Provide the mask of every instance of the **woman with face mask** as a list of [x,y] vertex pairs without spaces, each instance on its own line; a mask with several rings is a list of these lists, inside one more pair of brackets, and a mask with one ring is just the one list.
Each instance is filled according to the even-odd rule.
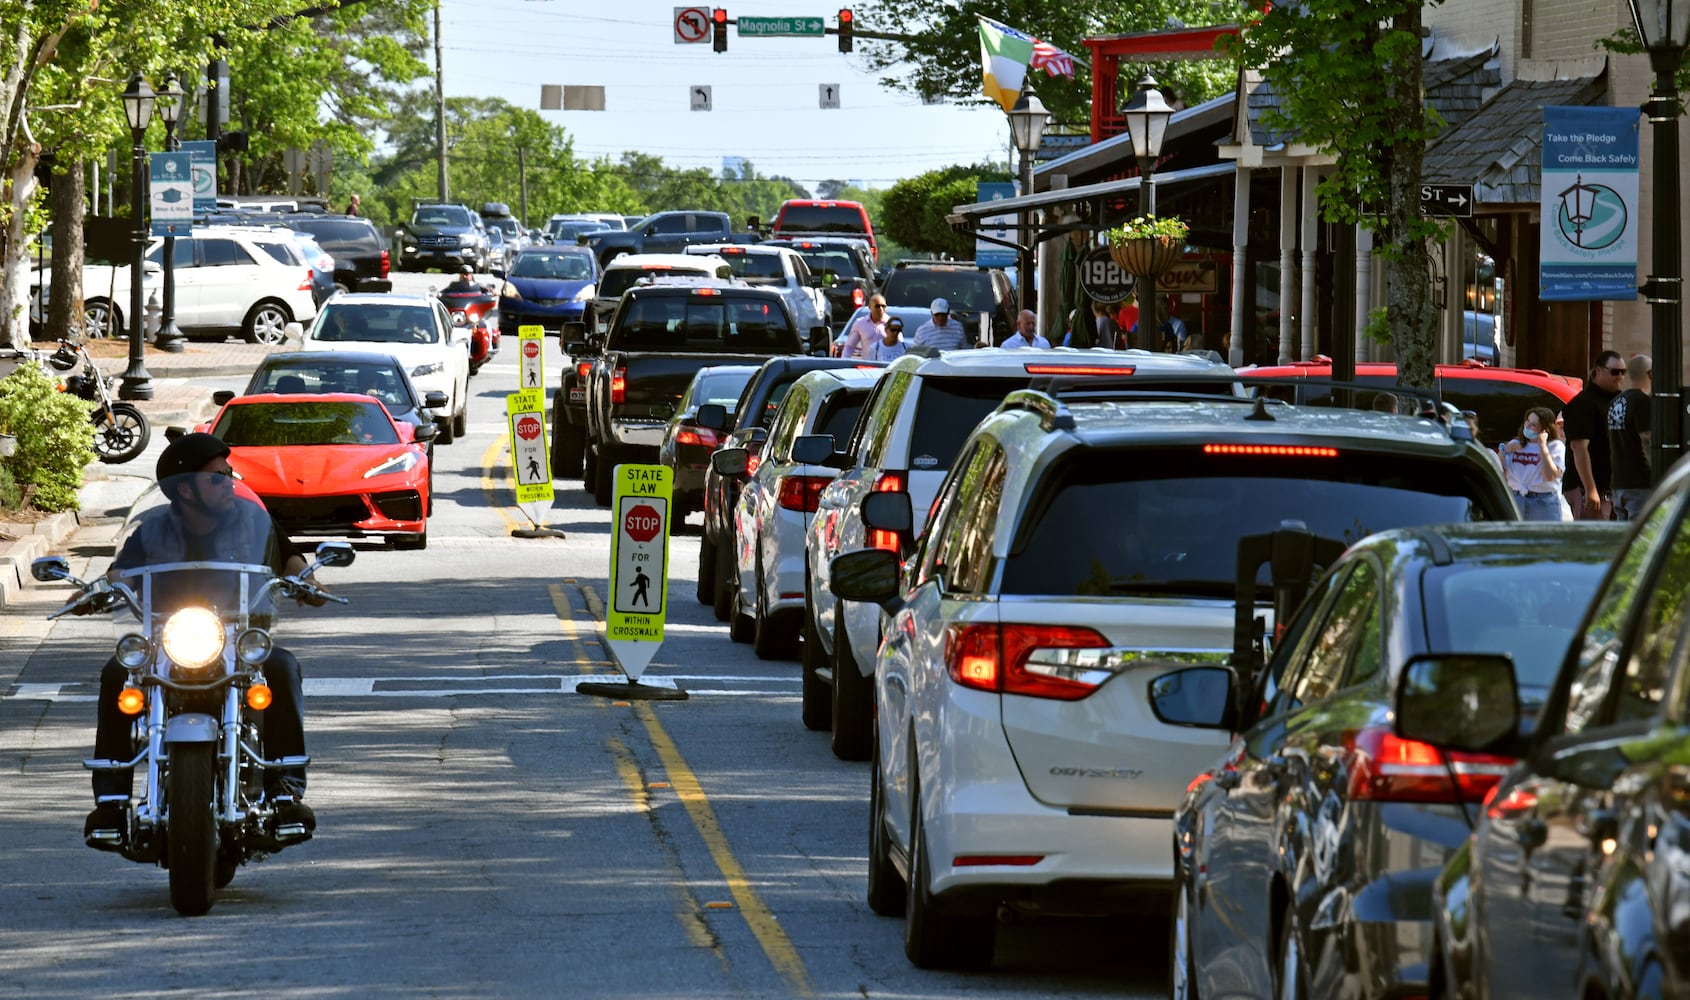
[[1571,512],[1562,498],[1562,479],[1565,469],[1566,447],[1552,412],[1546,408],[1538,407],[1526,411],[1519,433],[1502,445],[1499,451],[1506,480],[1526,520],[1541,521],[1571,520]]

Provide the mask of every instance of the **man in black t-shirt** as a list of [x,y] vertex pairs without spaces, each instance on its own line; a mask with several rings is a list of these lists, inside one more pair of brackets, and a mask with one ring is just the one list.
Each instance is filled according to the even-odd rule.
[[1612,520],[1612,506],[1607,491],[1611,477],[1607,428],[1607,409],[1625,383],[1626,369],[1619,354],[1610,349],[1599,354],[1583,390],[1567,403],[1563,411],[1563,427],[1569,461],[1562,480],[1565,497],[1576,518],[1582,520]]
[[1650,452],[1652,362],[1648,356],[1639,354],[1625,362],[1630,386],[1615,397],[1609,407],[1607,424],[1611,459],[1611,496],[1616,519],[1628,521],[1637,517],[1653,486]]

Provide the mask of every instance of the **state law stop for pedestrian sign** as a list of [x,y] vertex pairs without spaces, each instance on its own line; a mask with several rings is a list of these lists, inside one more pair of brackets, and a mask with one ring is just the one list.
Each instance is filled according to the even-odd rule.
[[616,517],[612,539],[610,575],[611,599],[606,618],[606,639],[624,674],[636,681],[663,641],[666,609],[668,544],[672,506],[671,471],[663,466],[619,465],[614,469],[615,496],[613,506]]

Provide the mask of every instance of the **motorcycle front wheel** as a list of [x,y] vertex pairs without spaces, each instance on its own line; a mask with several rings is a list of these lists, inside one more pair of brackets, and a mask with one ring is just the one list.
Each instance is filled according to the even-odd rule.
[[184,916],[201,916],[211,910],[216,884],[216,868],[219,840],[215,811],[215,788],[216,770],[215,745],[209,742],[172,745],[168,775],[167,834],[170,897],[173,907]]
[[150,425],[145,415],[132,404],[119,402],[111,405],[109,413],[104,409],[95,411],[92,418],[95,428],[94,447],[101,461],[108,464],[121,464],[136,458],[144,451],[150,439]]

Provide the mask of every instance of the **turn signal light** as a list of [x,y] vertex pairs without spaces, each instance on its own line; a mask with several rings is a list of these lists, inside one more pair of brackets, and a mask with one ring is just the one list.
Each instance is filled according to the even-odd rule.
[[146,701],[144,693],[140,689],[133,687],[124,687],[118,696],[117,703],[119,709],[124,715],[133,716],[140,714],[145,708]]
[[273,692],[266,684],[254,684],[246,690],[246,702],[248,707],[256,711],[262,711],[268,708],[273,702]]

